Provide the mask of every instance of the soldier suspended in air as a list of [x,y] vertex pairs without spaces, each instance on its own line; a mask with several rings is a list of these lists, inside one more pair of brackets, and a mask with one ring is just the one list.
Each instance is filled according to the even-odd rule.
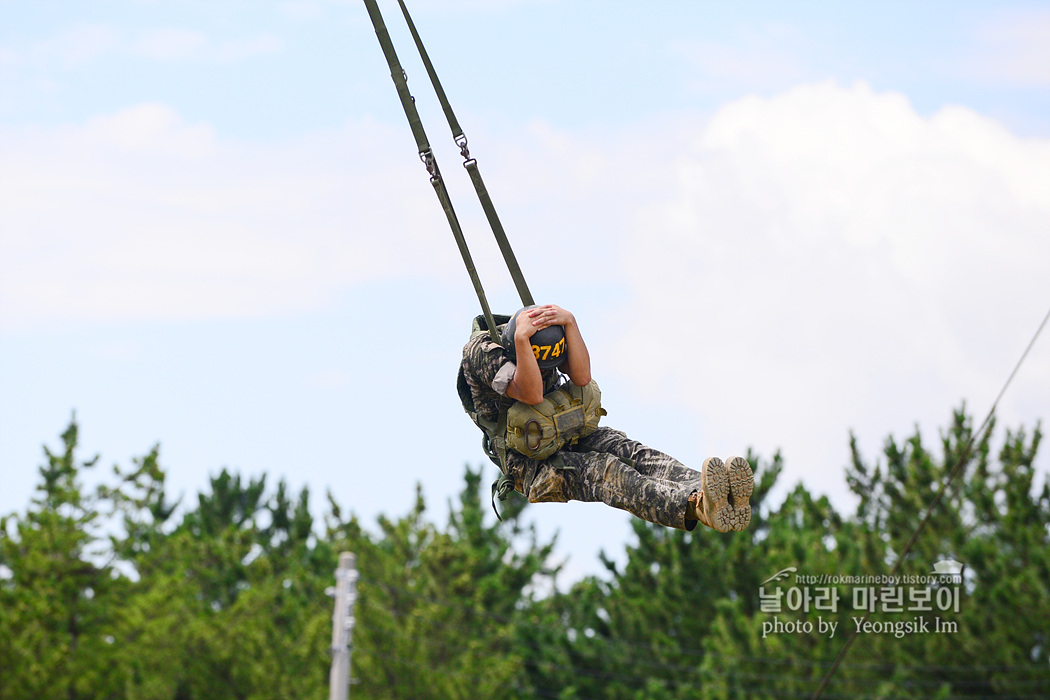
[[486,452],[504,474],[493,486],[493,495],[502,498],[513,488],[533,502],[601,501],[657,524],[692,531],[699,521],[720,532],[745,529],[750,521],[753,478],[749,463],[740,457],[706,459],[700,472],[688,468],[671,457],[628,438],[625,433],[598,425],[602,413],[599,388],[591,379],[589,355],[573,314],[555,305],[535,306],[462,130],[454,114],[403,1],[399,3],[475,189],[525,308],[511,317],[496,317],[491,313],[459,223],[397,55],[375,0],[364,0],[423,162],[447,219],[484,313],[475,320],[473,336],[465,347],[458,380],[459,395],[465,409],[484,432]]
[[486,450],[504,473],[493,489],[503,498],[512,487],[532,502],[602,502],[659,525],[692,531],[699,522],[720,532],[746,529],[751,519],[752,469],[744,457],[708,458],[699,472],[656,450],[631,439],[621,431],[597,425],[601,415],[600,393],[591,376],[588,350],[573,314],[555,305],[525,307],[497,327],[502,342],[496,342],[483,326],[484,316],[475,320],[475,331],[464,348],[459,377],[459,391],[464,407],[486,436]]

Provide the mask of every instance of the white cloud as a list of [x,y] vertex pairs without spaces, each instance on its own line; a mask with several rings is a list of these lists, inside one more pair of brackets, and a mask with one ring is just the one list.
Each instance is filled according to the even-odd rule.
[[79,142],[83,146],[153,155],[185,159],[198,159],[207,157],[214,150],[215,138],[213,130],[206,125],[186,125],[175,112],[163,104],[155,103],[145,103],[105,116],[92,119],[85,126],[74,133],[67,132],[67,137]]
[[119,31],[112,26],[104,24],[85,24],[67,29],[52,36],[23,47],[5,47],[5,65],[20,67],[30,66],[35,68],[56,65],[64,69],[75,68],[101,55],[114,50],[119,43]]
[[22,45],[0,46],[0,69],[29,69],[41,71],[78,69],[102,57],[113,56],[133,57],[166,62],[192,60],[231,62],[281,51],[284,47],[283,39],[271,33],[227,38],[211,36],[201,31],[180,27],[167,27],[137,31],[106,24],[84,24],[64,30],[52,36]]
[[508,8],[530,5],[540,7],[560,2],[560,0],[420,0],[412,3],[409,9],[413,16],[422,16],[428,13],[447,13],[476,12],[480,13],[499,12]]
[[140,34],[133,40],[131,48],[136,55],[157,60],[171,61],[184,59],[198,55],[208,41],[207,37],[201,32],[177,28],[166,28],[147,31]]
[[256,56],[280,52],[284,47],[284,41],[271,33],[257,36],[227,41],[223,43],[218,47],[216,55],[219,60],[230,62],[237,61]]
[[709,87],[714,83],[727,86],[738,86],[745,85],[754,90],[764,91],[792,84],[804,78],[810,69],[800,58],[799,48],[804,39],[794,28],[778,25],[770,25],[738,35],[728,42],[717,42],[709,41],[672,44],[670,48],[672,55],[683,59],[696,68],[697,80]]
[[[909,432],[915,419],[928,428],[946,424],[948,409],[966,397],[973,412],[986,411],[1050,302],[1045,263],[1050,259],[1050,141],[1015,138],[998,124],[961,107],[947,107],[929,118],[920,117],[900,94],[875,94],[862,83],[848,90],[830,83],[798,87],[770,99],[749,98],[723,106],[696,136],[677,166],[677,183],[666,201],[654,203],[623,260],[637,300],[625,313],[666,331],[666,340],[647,346],[660,384],[649,391],[662,396],[671,391],[697,415],[698,440],[716,455],[738,452],[751,443],[767,454],[784,447],[791,481],[803,476],[820,490],[841,488],[841,467],[847,462],[846,439],[850,427],[870,428],[868,455],[876,452],[886,431]],[[1013,406],[1030,406],[1050,393],[1050,341],[1044,339],[1042,356],[1030,358],[1024,385],[1012,388]],[[624,371],[629,373],[637,334],[620,349]],[[1033,419],[1007,407],[1003,417]]]
[[[535,294],[562,303],[565,292],[592,305],[585,323],[603,374],[635,382],[644,399],[691,420],[696,453],[728,455],[753,445],[766,455],[781,447],[788,460],[787,484],[804,477],[813,488],[841,495],[848,431],[857,427],[866,453],[875,455],[886,432],[907,433],[916,420],[932,435],[964,397],[973,413],[986,410],[1050,302],[1045,268],[1050,256],[1050,142],[1017,138],[994,121],[958,106],[920,117],[901,95],[827,84],[801,86],[768,99],[748,98],[725,105],[706,122],[635,125],[627,132],[570,134],[541,123],[493,134],[490,121],[460,114],[472,127],[471,146]],[[404,124],[389,128],[366,122],[277,144],[240,144],[222,140],[205,124],[188,124],[164,105],[146,104],[60,130],[0,129],[0,310],[5,326],[103,320],[197,318],[270,314],[324,305],[344,286],[375,279],[446,278],[470,295],[463,268]],[[436,141],[444,172],[491,300],[510,297],[501,261],[458,164]],[[1050,389],[1050,338],[1042,339],[1000,411],[1007,425],[1045,416]],[[618,288],[611,301],[588,290]],[[339,377],[317,375],[308,382],[335,382]]]
[[280,52],[285,47],[281,37],[268,33],[231,39],[216,39],[198,31],[176,28],[166,28],[141,33],[131,42],[130,51],[135,55],[155,60],[166,61],[200,60],[226,62],[234,62],[257,56]]
[[321,18],[324,14],[324,8],[321,0],[289,0],[279,5],[279,11],[283,14],[296,20],[301,21],[315,20]]
[[5,269],[0,277],[0,304],[6,325],[49,324],[71,320],[166,319],[268,314],[322,304],[335,290],[359,280],[391,275],[445,275],[455,258],[445,236],[435,234],[442,222],[420,212],[435,214],[425,175],[413,172],[418,187],[379,190],[369,182],[376,177],[403,183],[412,169],[411,159],[389,167],[381,149],[392,140],[385,128],[369,124],[278,145],[258,146],[219,142],[209,125],[187,124],[165,105],[145,104],[92,120],[83,125],[50,130],[0,127],[0,190],[0,255]]
[[968,56],[963,63],[970,72],[992,81],[1035,87],[1050,87],[1050,11],[1041,9],[1027,12],[1008,12],[982,26],[977,32],[980,45],[975,55]]
[[306,378],[306,384],[312,387],[327,389],[334,389],[344,387],[350,381],[350,377],[348,373],[341,369],[328,369],[312,373]]

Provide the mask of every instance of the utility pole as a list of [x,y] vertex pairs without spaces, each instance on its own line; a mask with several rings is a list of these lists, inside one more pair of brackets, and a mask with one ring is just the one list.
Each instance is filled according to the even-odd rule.
[[355,554],[345,552],[340,554],[338,568],[335,573],[337,586],[326,589],[326,593],[335,599],[331,653],[332,661],[330,676],[330,700],[348,700],[350,680],[351,640],[355,620],[353,613],[357,595],[356,587],[358,578]]

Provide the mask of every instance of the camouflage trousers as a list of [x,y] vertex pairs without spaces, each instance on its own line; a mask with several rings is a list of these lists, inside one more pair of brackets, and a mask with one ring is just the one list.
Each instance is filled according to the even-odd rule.
[[659,525],[692,531],[698,521],[685,519],[688,495],[701,489],[701,473],[688,468],[670,456],[630,439],[624,432],[600,426],[595,432],[544,461],[534,460],[511,450],[507,455],[509,476],[514,480],[516,489],[532,503],[577,501],[600,502],[627,511],[640,518]]

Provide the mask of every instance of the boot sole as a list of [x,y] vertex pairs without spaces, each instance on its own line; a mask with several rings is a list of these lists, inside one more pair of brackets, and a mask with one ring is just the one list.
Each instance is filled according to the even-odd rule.
[[729,506],[726,510],[726,516],[731,528],[736,531],[742,531],[748,527],[751,517],[751,507],[749,502],[754,486],[753,472],[747,460],[741,457],[731,457],[727,464],[729,489]]
[[705,460],[702,469],[703,508],[707,517],[714,529],[720,532],[728,532],[732,527],[732,519],[728,517],[728,513],[731,509],[729,502],[730,485],[728,471],[723,461],[717,457],[712,457]]

